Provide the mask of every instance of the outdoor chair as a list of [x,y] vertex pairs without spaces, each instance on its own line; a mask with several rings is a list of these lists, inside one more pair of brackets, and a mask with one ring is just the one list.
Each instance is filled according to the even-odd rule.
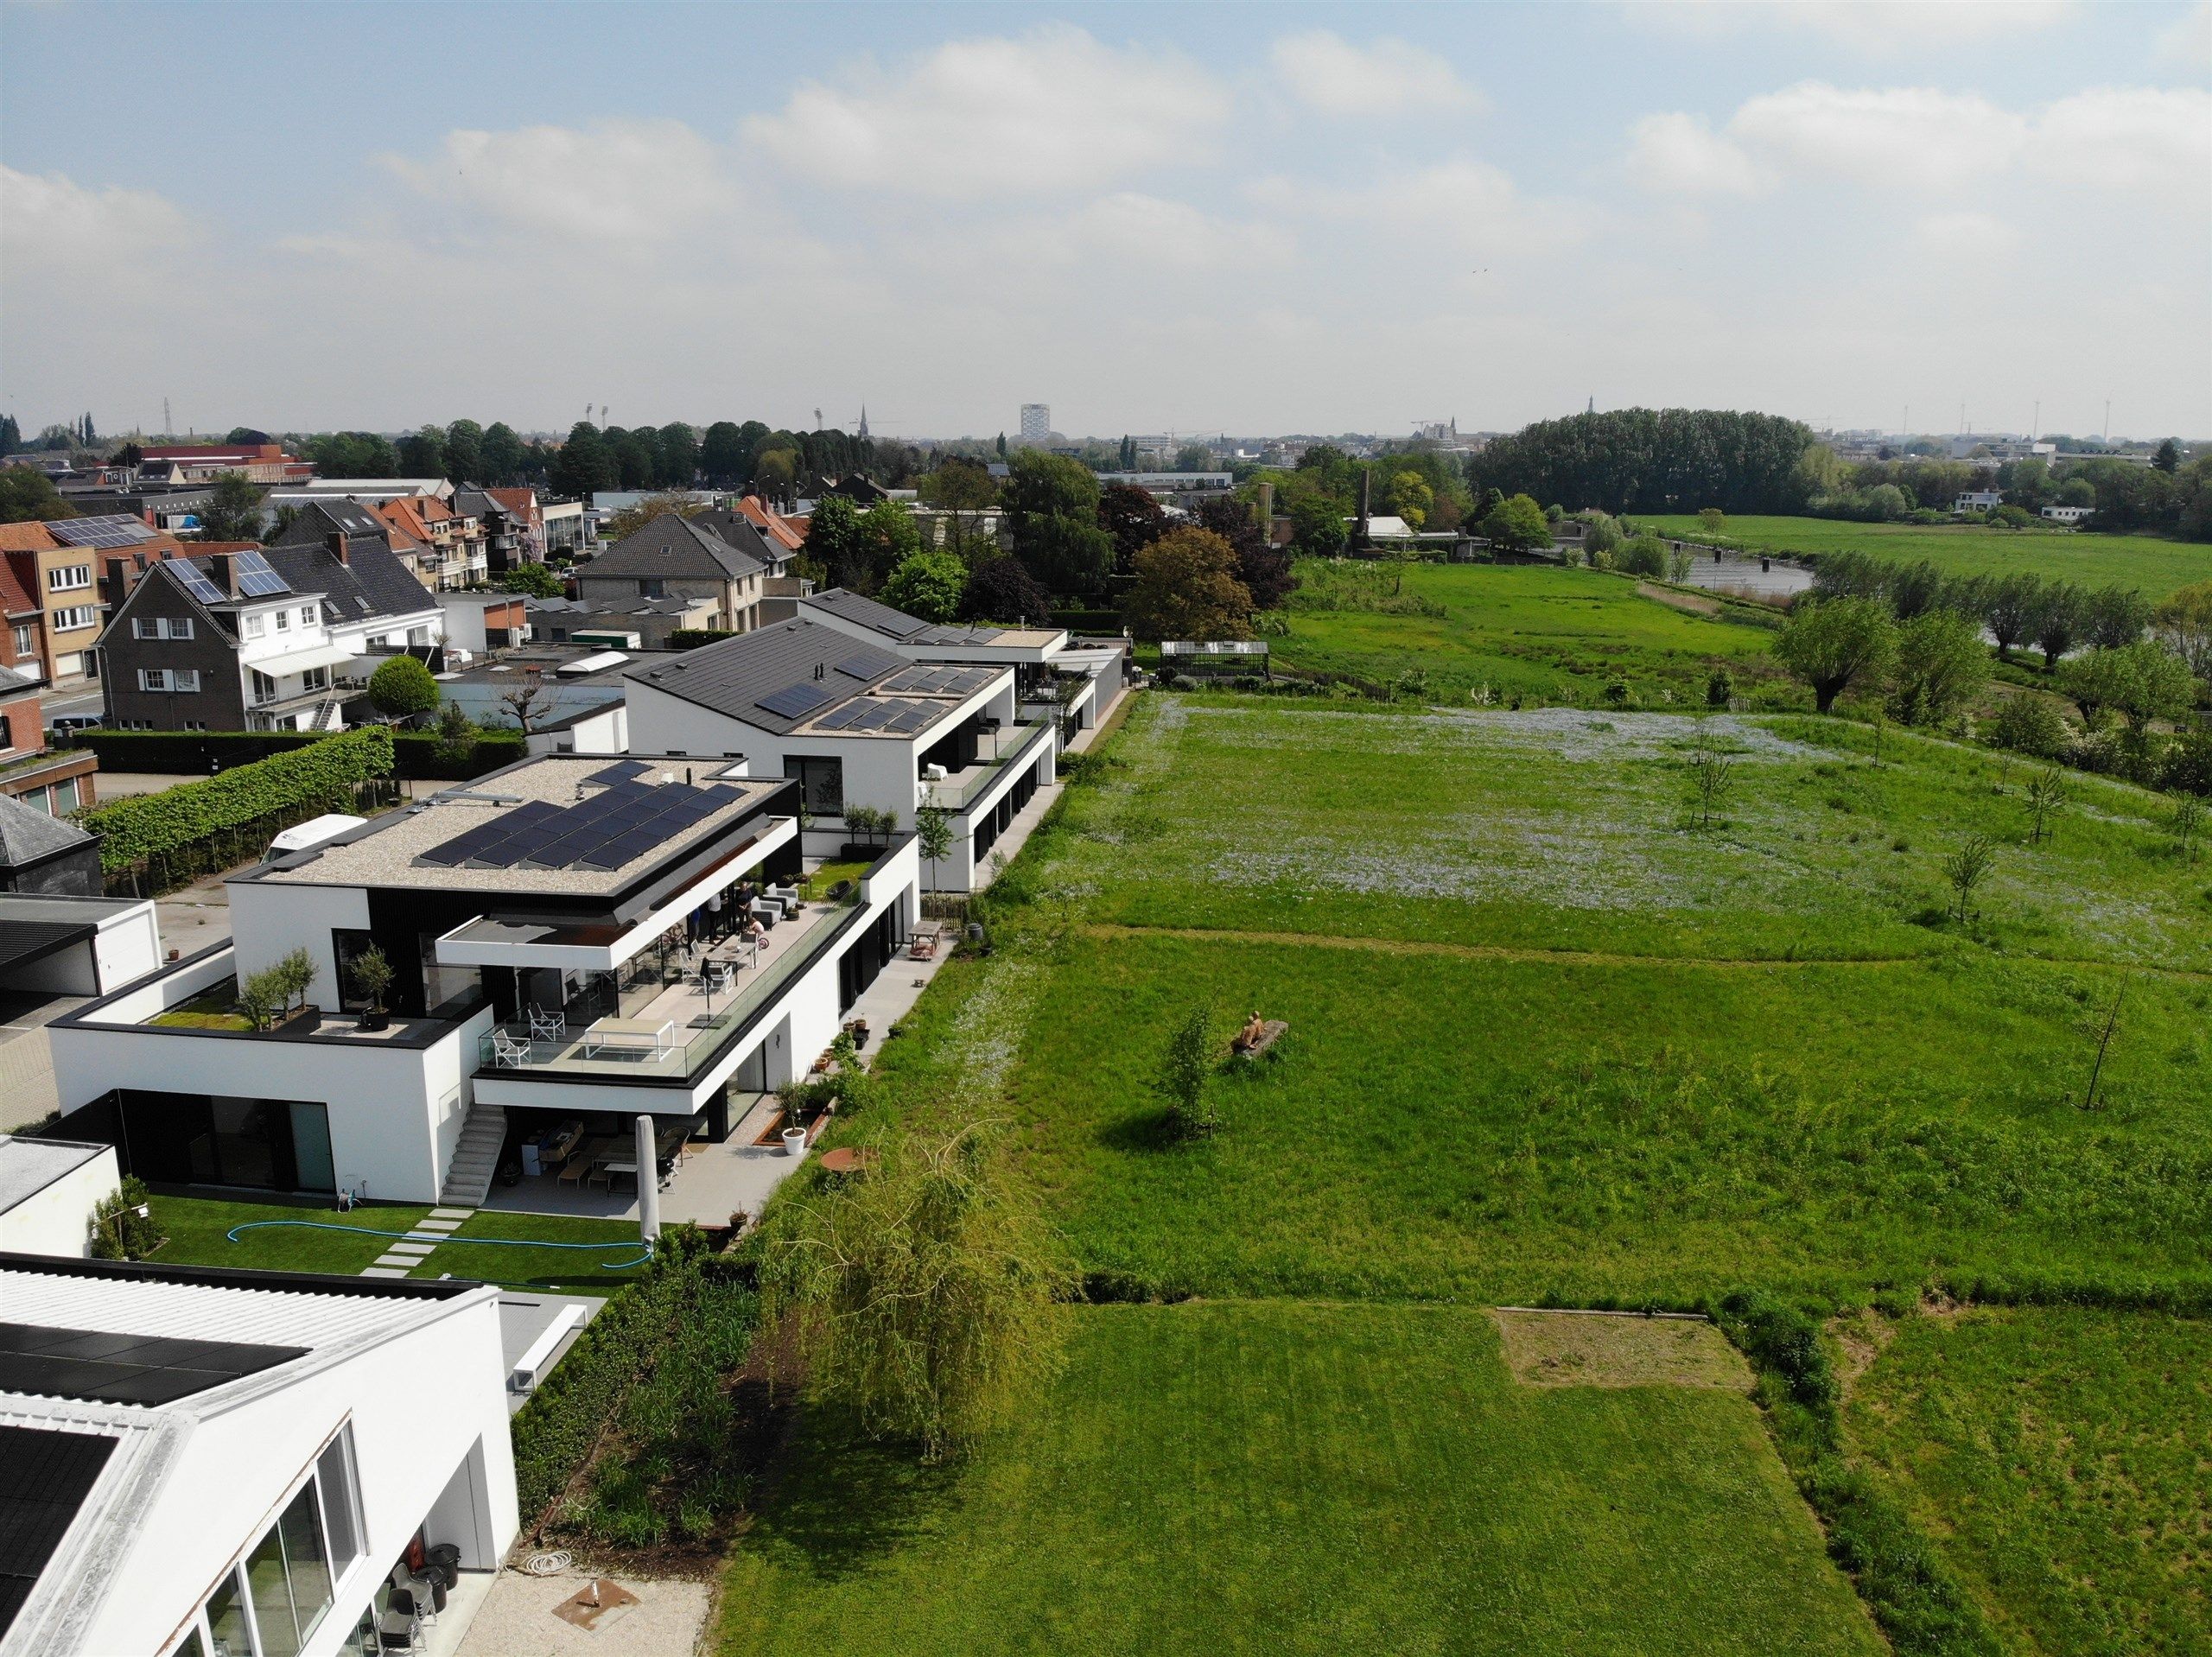
[[528,1061],[530,1055],[529,1044],[517,1039],[502,1026],[494,1026],[493,1032],[495,1067],[520,1068]]
[[533,1038],[539,1039],[556,1039],[564,1037],[566,1032],[566,1014],[558,1008],[548,1012],[533,1003],[529,1010],[529,1020]]

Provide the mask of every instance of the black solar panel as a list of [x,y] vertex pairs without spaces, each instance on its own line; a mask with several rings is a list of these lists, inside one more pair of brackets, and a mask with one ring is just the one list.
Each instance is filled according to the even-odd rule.
[[245,551],[235,554],[235,566],[240,594],[245,596],[266,597],[291,592],[289,586],[257,552]]
[[48,526],[50,533],[66,546],[95,549],[119,549],[138,545],[154,538],[156,532],[140,518],[127,515],[100,515],[54,522]]
[[855,701],[836,708],[822,717],[817,723],[821,728],[830,730],[842,730],[853,727],[864,710],[865,702]]
[[305,1348],[98,1334],[35,1325],[0,1324],[0,1390],[102,1402],[154,1405],[187,1397],[305,1355]]
[[492,822],[480,823],[417,854],[419,861],[454,867],[495,844],[511,831],[505,817]]
[[799,681],[758,700],[757,705],[782,718],[797,719],[832,700],[831,695],[821,683]]
[[893,719],[887,728],[899,734],[912,734],[926,727],[938,715],[940,710],[925,705],[906,704]]
[[202,570],[187,560],[163,561],[192,595],[204,603],[219,604],[224,601],[225,594]]
[[0,1636],[3,1636],[74,1520],[119,1441],[106,1434],[43,1430],[12,1425],[0,1427],[0,1464],[10,1475],[0,1487]]
[[866,656],[855,656],[838,663],[836,670],[840,673],[861,681],[867,681],[875,676],[880,658]]
[[586,780],[593,783],[613,784],[644,776],[651,771],[650,765],[638,760],[623,760],[609,765],[591,774]]

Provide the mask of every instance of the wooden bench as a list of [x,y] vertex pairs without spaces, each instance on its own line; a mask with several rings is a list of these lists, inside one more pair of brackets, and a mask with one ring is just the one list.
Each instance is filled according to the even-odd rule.
[[1249,1059],[1255,1059],[1269,1050],[1288,1030],[1288,1023],[1283,1020],[1268,1020],[1263,1022],[1260,1036],[1247,1045],[1241,1034],[1231,1040],[1231,1056]]

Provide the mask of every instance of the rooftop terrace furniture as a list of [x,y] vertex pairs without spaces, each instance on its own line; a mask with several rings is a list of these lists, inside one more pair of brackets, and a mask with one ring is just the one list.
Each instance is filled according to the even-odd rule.
[[910,942],[909,955],[911,959],[920,961],[932,960],[936,956],[939,938],[939,929],[934,925],[928,925],[916,930]]
[[610,1047],[650,1054],[656,1060],[668,1053],[675,1028],[673,1021],[666,1019],[639,1019],[601,1018],[587,1028],[583,1037],[585,1057],[595,1057],[602,1050]]
[[518,1039],[503,1026],[495,1025],[492,1032],[495,1067],[520,1068],[530,1057],[529,1044]]

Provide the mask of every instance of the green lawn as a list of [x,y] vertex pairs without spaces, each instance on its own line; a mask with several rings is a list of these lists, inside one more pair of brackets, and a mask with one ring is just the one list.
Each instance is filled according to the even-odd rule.
[[[2156,597],[2212,575],[2212,545],[2171,541],[2149,536],[2039,530],[2013,531],[1981,526],[1933,527],[1859,524],[1808,517],[1747,516],[1730,518],[1726,533],[1755,550],[1813,554],[1852,549],[1904,563],[1927,560],[1948,575],[2023,570],[2095,587],[2115,583]],[[1700,529],[1694,514],[1637,519],[1669,535],[1693,534]]]
[[[1411,668],[1426,673],[1428,700],[1461,705],[1486,685],[1498,700],[1597,702],[1611,676],[1623,676],[1640,704],[1658,704],[1669,695],[1678,702],[1703,704],[1707,679],[1715,667],[1727,666],[1746,692],[1793,702],[1797,694],[1770,665],[1771,632],[1762,627],[1691,614],[1638,594],[1633,579],[1604,572],[1560,567],[1413,564],[1392,568],[1306,562],[1299,567],[1304,587],[1286,613],[1290,635],[1268,641],[1279,663],[1310,674],[1389,685]],[[1381,587],[1387,601],[1426,600],[1444,609],[1442,617],[1361,608],[1314,608],[1342,588],[1369,594]]]
[[2212,1477],[2204,1424],[2212,1419],[2212,1324],[2147,1312],[1980,1308],[1948,1318],[1907,1317],[1853,1387],[1845,1419],[1854,1452],[1909,1506],[2013,1652],[2094,1657],[2212,1651]]
[[1740,1394],[1669,1387],[1526,1388],[1508,1377],[1491,1319],[1475,1309],[1323,1306],[1277,1303],[1099,1308],[1082,1311],[1066,1373],[1028,1419],[960,1470],[930,1470],[812,1417],[726,1577],[720,1647],[726,1654],[1173,1654],[1270,1653],[1873,1654],[1883,1649]]
[[[153,1198],[154,1216],[170,1239],[153,1257],[157,1263],[221,1266],[252,1269],[358,1274],[429,1214],[428,1206],[367,1206],[340,1213],[334,1208],[159,1196]],[[620,1287],[634,1273],[607,1269],[637,1254],[637,1224],[577,1217],[479,1211],[454,1235],[530,1240],[534,1241],[606,1243],[604,1249],[533,1248],[446,1243],[435,1248],[412,1275],[469,1277],[517,1286],[603,1294]],[[232,1241],[227,1233],[246,1223],[252,1226]]]

